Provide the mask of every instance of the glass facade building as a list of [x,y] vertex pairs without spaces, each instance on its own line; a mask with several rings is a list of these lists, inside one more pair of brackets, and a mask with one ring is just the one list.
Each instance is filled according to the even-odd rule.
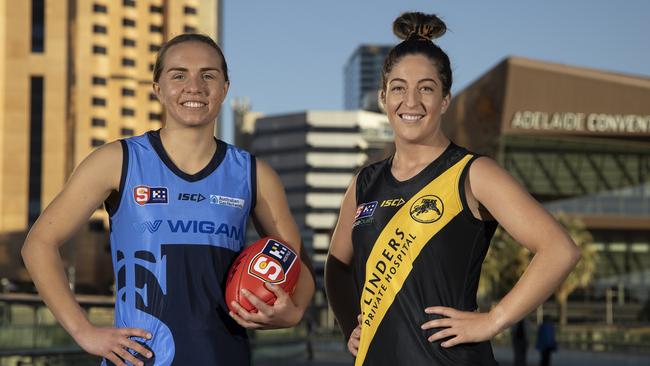
[[512,57],[501,62],[455,96],[449,109],[443,118],[443,128],[454,141],[475,151],[495,158],[537,199],[553,213],[563,212],[581,220],[593,237],[599,260],[596,273],[589,290],[594,297],[602,296],[604,290],[610,287],[624,288],[627,297],[634,301],[645,302],[650,291],[650,103],[650,78],[625,75],[602,71]]
[[353,110],[360,109],[378,112],[379,110],[377,98],[377,92],[380,88],[380,79],[383,63],[392,46],[372,45],[362,45],[354,51],[345,65],[344,70],[344,108],[347,110]]
[[[0,277],[28,284],[29,278],[20,259],[20,251],[26,232],[43,210],[59,192],[74,169],[92,150],[108,142],[161,127],[163,110],[152,91],[152,69],[156,54],[162,43],[174,36],[188,31],[197,31],[219,39],[219,0],[137,0],[49,1],[0,1],[0,78],[0,264]],[[105,235],[107,215],[99,208],[79,236],[89,235],[84,239],[73,240],[62,249],[66,267],[75,268],[78,282],[107,289],[113,278]]]

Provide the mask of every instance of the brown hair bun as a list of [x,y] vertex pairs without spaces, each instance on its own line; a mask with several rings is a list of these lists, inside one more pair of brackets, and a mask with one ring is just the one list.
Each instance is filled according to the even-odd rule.
[[433,41],[435,39],[440,37],[445,34],[447,28],[444,22],[434,14],[427,14],[419,12],[407,12],[399,16],[393,23],[393,33],[399,38],[403,40],[417,39]]

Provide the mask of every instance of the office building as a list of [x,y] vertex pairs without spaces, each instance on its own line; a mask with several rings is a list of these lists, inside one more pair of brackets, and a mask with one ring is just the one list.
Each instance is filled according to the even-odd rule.
[[378,97],[377,93],[380,88],[381,71],[384,61],[392,46],[369,45],[362,45],[355,50],[347,62],[344,69],[344,108],[347,110],[354,110],[359,109],[379,112]]
[[268,163],[277,171],[285,187],[290,209],[301,231],[305,247],[311,252],[320,278],[330,241],[331,233],[336,223],[343,196],[353,176],[364,163],[371,159],[379,157],[392,140],[392,131],[385,115],[366,111],[319,111],[310,110],[293,114],[265,116],[257,119],[253,136],[251,149],[254,154]]

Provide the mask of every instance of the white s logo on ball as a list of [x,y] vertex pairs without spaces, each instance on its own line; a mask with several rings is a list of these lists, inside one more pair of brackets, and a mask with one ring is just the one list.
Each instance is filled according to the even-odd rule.
[[282,268],[280,265],[264,256],[259,256],[255,261],[253,265],[254,271],[260,274],[264,275],[271,281],[275,281],[282,273]]

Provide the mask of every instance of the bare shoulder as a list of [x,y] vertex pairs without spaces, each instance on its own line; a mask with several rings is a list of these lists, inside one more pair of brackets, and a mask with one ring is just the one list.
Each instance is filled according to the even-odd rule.
[[266,162],[262,159],[256,158],[255,161],[256,162],[256,166],[257,174],[266,177],[273,176],[277,177],[278,176],[274,169]]
[[354,212],[356,209],[356,188],[358,176],[358,172],[357,174],[354,174],[352,178],[344,195],[344,203],[348,203],[347,207],[348,206],[352,205],[353,209],[354,207]]
[[81,227],[108,196],[111,191],[118,188],[122,169],[122,150],[119,141],[102,146],[90,153],[77,167],[61,191],[47,207],[31,229],[30,236],[56,246],[61,245],[75,232]]
[[122,142],[118,140],[105,144],[99,147],[90,153],[88,157],[93,157],[97,159],[117,159],[120,163],[119,165],[121,166],[121,160],[123,153],[122,146]]
[[340,219],[343,219],[343,224],[347,223],[351,225],[352,223],[351,217],[352,219],[356,213],[356,183],[358,178],[358,174],[354,174],[343,196],[339,216],[339,223],[342,223]]
[[258,190],[257,193],[258,201],[261,199],[274,200],[276,195],[280,194],[284,195],[284,187],[280,178],[276,171],[266,162],[260,159],[256,159],[256,176]]
[[122,146],[120,141],[115,141],[104,145],[96,149],[87,156],[79,165],[71,177],[71,181],[76,180],[80,180],[87,183],[91,183],[103,190],[110,190],[118,188],[122,172],[123,154]]
[[347,264],[351,263],[353,254],[352,237],[352,232],[355,214],[356,214],[356,183],[358,174],[355,174],[352,179],[342,199],[340,211],[337,223],[332,234],[329,250],[329,254],[334,256],[343,263]]
[[510,235],[523,246],[534,252],[548,245],[548,238],[555,238],[554,242],[566,242],[567,237],[560,225],[555,221],[548,211],[511,175],[494,160],[486,157],[479,157],[472,165],[469,172],[471,189],[473,194],[481,205],[485,207],[489,212]]
[[509,205],[514,206],[514,201],[526,202],[532,204],[533,198],[519,182],[507,171],[503,168],[493,159],[486,157],[480,157],[471,164],[469,172],[469,182],[472,195],[494,215],[496,206]]
[[121,166],[122,152],[122,146],[119,140],[102,145],[94,150],[86,157],[82,163],[90,161],[91,162],[100,162],[109,163],[110,160],[118,160],[120,166]]
[[491,190],[495,189],[500,190],[500,187],[504,189],[511,189],[515,186],[519,187],[519,183],[503,168],[492,158],[481,156],[473,162],[469,169],[469,179],[471,186],[471,190],[479,197],[482,191]]
[[509,175],[495,160],[489,157],[485,156],[480,156],[474,161],[470,167],[469,175],[474,179],[488,178],[494,175],[504,174]]

